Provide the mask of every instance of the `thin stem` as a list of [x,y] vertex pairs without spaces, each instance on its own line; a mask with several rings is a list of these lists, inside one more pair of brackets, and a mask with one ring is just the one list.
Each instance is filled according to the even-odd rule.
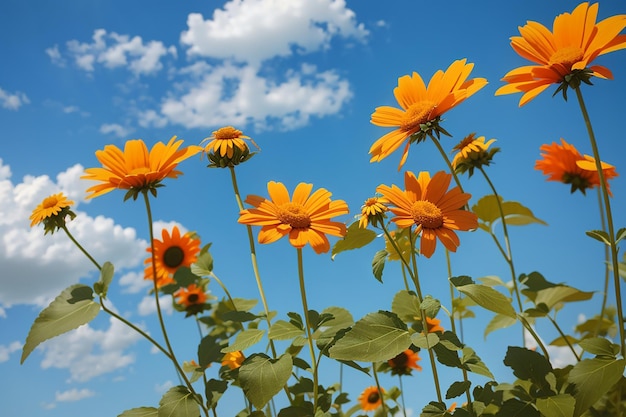
[[99,264],[84,248],[73,236],[68,230],[66,225],[63,225],[62,228],[71,241],[77,246],[96,267],[100,272],[102,268]]
[[[393,238],[384,224],[381,224],[381,227],[384,233],[391,245],[394,249],[398,255],[403,265],[408,272],[413,282],[415,282],[415,277],[412,270],[410,265],[403,255],[394,238]],[[405,284],[408,291],[408,284]],[[409,235],[411,232],[409,229]]]
[[400,392],[401,398],[401,402],[402,406],[403,414],[404,417],[407,417],[405,401],[404,394],[404,390],[402,380],[402,375],[400,374],[398,375],[399,381]]
[[448,168],[461,192],[464,192],[460,181],[452,165],[452,164],[440,143],[434,136],[429,135],[440,152]]
[[[601,309],[598,322],[594,331],[594,335],[597,336],[604,316],[608,297],[608,293],[610,280],[610,272],[609,261],[610,255],[609,248],[606,244],[604,247],[605,257],[605,272],[604,289],[602,299]],[[606,233],[606,222],[602,202],[602,198],[601,189],[597,188],[597,192],[598,204],[600,208],[600,217],[602,229]]]
[[552,323],[555,327],[559,333],[561,337],[566,343],[576,358],[578,362],[582,359],[580,357],[567,337],[561,329],[559,325],[557,323],[551,316],[547,315],[548,318]]
[[217,282],[220,286],[233,306],[233,310],[237,311],[237,308],[235,303],[234,300],[226,287],[220,279],[212,272],[211,272],[209,276]]
[[537,342],[543,353],[545,358],[548,362],[550,361],[550,357],[548,352],[545,346],[530,324],[528,322],[524,316],[520,314],[517,315],[523,326],[524,326]]
[[[456,334],[455,312],[454,301],[454,287],[449,279],[448,279],[449,285],[451,304],[451,315],[450,319],[452,332]],[[445,253],[446,255],[446,262],[448,274],[448,277],[449,278],[452,277],[452,272],[450,255],[449,250],[446,249]],[[459,318],[459,322],[463,319]]]
[[306,332],[311,358],[311,363],[313,378],[313,394],[314,414],[316,413],[318,400],[318,368],[314,349],[310,323],[308,314],[309,310],[307,302],[306,292],[304,278],[303,260],[302,253],[302,248],[297,248],[298,273],[301,297],[305,322]]
[[605,176],[602,168],[600,155],[588,112],[584,103],[580,86],[576,86],[575,90],[588,133],[593,153],[600,182],[606,215],[608,230],[609,246],[612,266],[617,308],[618,324],[620,337],[621,353],[622,357],[626,357],[626,344],[622,306],[621,293],[621,285],[619,273],[618,251],[615,236],[610,200]]
[[381,404],[383,412],[383,415],[387,416],[388,414],[387,408],[385,400],[382,389],[381,387],[376,369],[376,364],[372,362],[372,367],[373,375],[377,389],[378,389],[378,394],[381,400]]

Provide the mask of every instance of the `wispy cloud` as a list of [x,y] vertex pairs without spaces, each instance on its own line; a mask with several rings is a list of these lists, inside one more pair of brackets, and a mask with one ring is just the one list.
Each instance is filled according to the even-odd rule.
[[24,93],[20,92],[10,93],[0,88],[0,106],[5,109],[12,110],[18,110],[22,106],[31,102]]

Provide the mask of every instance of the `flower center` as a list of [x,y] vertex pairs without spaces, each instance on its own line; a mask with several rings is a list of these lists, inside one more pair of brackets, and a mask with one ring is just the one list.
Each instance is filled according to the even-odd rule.
[[453,150],[459,151],[463,150],[466,146],[470,145],[475,139],[475,133],[471,133],[463,139],[460,143],[455,146],[454,146]]
[[166,249],[163,255],[163,261],[166,266],[170,268],[176,268],[182,264],[185,256],[183,249],[177,246],[171,246]]
[[429,229],[435,229],[440,227],[443,223],[443,215],[441,210],[434,204],[425,200],[421,200],[414,203],[411,208],[411,214],[416,224]]
[[435,107],[435,103],[428,101],[421,101],[411,105],[406,111],[403,117],[399,128],[404,131],[410,131],[416,129],[421,124],[428,122],[431,118],[431,114]]
[[368,403],[373,404],[377,403],[380,399],[380,396],[378,392],[374,392],[370,394],[369,394],[367,398]]
[[42,205],[44,209],[48,209],[53,207],[57,205],[59,201],[58,200],[56,196],[51,196],[46,198],[45,198],[42,203]]
[[187,297],[188,302],[192,304],[193,304],[197,303],[199,299],[199,295],[194,293],[195,294],[189,294]]
[[311,222],[310,218],[308,214],[300,204],[290,203],[286,203],[280,207],[277,216],[280,221],[285,224],[289,224],[293,228],[306,228],[310,226]]
[[398,355],[392,360],[395,368],[405,368],[408,361],[408,356],[403,352]]
[[581,48],[572,46],[562,48],[558,49],[550,58],[549,65],[562,65],[569,69],[570,69],[573,64],[580,61],[584,56],[584,52]]
[[150,172],[150,168],[145,166],[140,167],[134,168],[129,171],[129,175],[138,175],[145,174],[149,172]]
[[221,140],[226,140],[239,138],[242,134],[243,133],[239,130],[238,130],[231,126],[227,126],[219,129],[217,131],[213,132],[213,135],[216,139]]

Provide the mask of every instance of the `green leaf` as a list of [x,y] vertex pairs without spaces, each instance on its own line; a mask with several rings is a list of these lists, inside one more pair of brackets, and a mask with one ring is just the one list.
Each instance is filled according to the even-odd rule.
[[198,363],[200,367],[204,369],[214,362],[220,362],[224,355],[221,351],[222,347],[225,342],[220,342],[218,337],[212,335],[204,336],[199,344],[197,353],[198,357]]
[[302,328],[296,326],[290,322],[279,320],[272,324],[269,330],[268,337],[273,340],[287,340],[295,338],[299,336],[303,336],[304,332]]
[[138,407],[140,408],[135,408],[124,411],[122,414],[118,415],[118,417],[158,417],[158,409],[153,407]]
[[437,333],[429,333],[426,335],[423,333],[415,333],[411,336],[411,340],[414,345],[422,349],[428,349],[433,347],[439,343],[440,339]]
[[586,235],[591,237],[607,245],[608,246],[610,246],[609,234],[604,231],[600,230],[592,230],[590,231],[585,231]]
[[206,400],[209,406],[212,408],[216,406],[219,400],[228,387],[228,382],[224,380],[211,379],[207,381],[205,390]]
[[620,241],[626,237],[626,228],[621,228],[617,231],[616,236],[616,244]]
[[539,411],[534,407],[532,403],[521,401],[515,398],[512,398],[505,401],[500,408],[496,416],[507,417],[541,417]]
[[467,381],[457,381],[452,384],[448,389],[446,393],[446,399],[449,399],[457,397],[461,395],[466,392],[466,390],[470,388],[471,384],[471,382],[466,380]]
[[256,408],[263,408],[273,396],[279,392],[287,382],[291,375],[293,365],[291,355],[285,353],[275,360],[270,359],[266,354],[254,354],[247,358],[239,369],[239,380],[242,388],[246,396]]
[[322,350],[331,342],[339,331],[350,328],[354,324],[354,320],[349,310],[341,307],[335,307],[331,306],[323,310],[321,314],[331,314],[332,318],[324,323],[324,325],[317,329],[312,336],[314,340],[316,340],[318,347]]
[[570,302],[588,300],[593,296],[593,292],[587,292],[581,291],[575,288],[564,285],[559,285],[552,287],[538,291],[533,303],[537,305],[543,304],[550,310],[560,303],[565,302]]
[[396,356],[410,346],[411,340],[406,326],[394,313],[383,311],[375,313],[370,313],[360,320],[340,339],[330,348],[329,353],[331,358],[342,360],[350,360],[370,362],[385,361]]
[[164,394],[159,403],[158,417],[200,417],[199,405],[187,388],[183,386],[176,386],[171,388]]
[[575,396],[576,400],[575,409],[573,416],[578,417],[586,411],[612,387],[622,376],[626,364],[626,360],[622,359],[596,358],[591,359],[585,359],[577,363],[571,370],[567,381],[576,385],[576,392]]
[[370,243],[376,238],[376,234],[374,231],[364,228],[359,227],[359,223],[357,220],[348,227],[345,237],[341,240],[337,241],[333,247],[331,254],[331,259],[334,259],[337,254],[349,250],[360,248]]
[[264,335],[265,331],[261,329],[248,329],[239,333],[236,338],[234,343],[226,347],[221,350],[222,353],[227,353],[231,352],[242,351],[251,346],[257,343],[261,340]]
[[590,353],[595,355],[608,356],[615,357],[620,349],[619,345],[613,344],[608,340],[604,338],[596,337],[591,338],[587,338],[580,341],[579,344],[584,350]]
[[509,346],[504,359],[504,364],[512,369],[515,376],[522,380],[529,380],[540,385],[544,384],[546,375],[552,371],[552,367],[545,357],[537,352],[522,347]]
[[423,408],[421,414],[420,412],[420,417],[447,417],[451,416],[446,407],[444,403],[441,403],[432,401]]
[[456,287],[458,291],[466,295],[479,305],[491,311],[511,317],[516,319],[516,313],[511,303],[510,299],[498,291],[488,286],[477,284],[470,284]]
[[495,378],[486,365],[475,352],[471,347],[465,346],[462,350],[463,354],[461,358],[461,362],[466,369],[474,373],[481,375],[486,376],[492,379],[496,379]]
[[376,279],[382,283],[382,276],[385,264],[386,256],[387,258],[388,253],[385,249],[377,251],[374,257],[372,263],[372,270],[374,275]]
[[556,346],[569,346],[568,343],[569,341],[569,344],[574,345],[576,344],[580,341],[572,336],[566,335],[564,339],[561,335],[558,337],[551,342],[550,341],[549,345]]
[[62,291],[39,315],[35,320],[26,339],[23,349],[20,363],[22,363],[37,346],[42,342],[77,328],[82,325],[88,323],[96,317],[100,310],[100,305],[93,301],[93,290],[88,286],[81,284],[75,284]]
[[441,307],[440,301],[436,299],[429,295],[426,295],[422,301],[420,308],[424,310],[426,315],[431,318],[436,317]]
[[531,210],[519,203],[514,201],[503,201],[502,197],[492,195],[488,195],[481,198],[471,209],[485,225],[485,230],[491,231],[495,222],[500,221],[502,217],[498,203],[500,203],[505,220],[507,225],[524,225],[534,223],[546,225],[544,221],[535,217]]
[[211,275],[213,268],[213,259],[211,254],[207,251],[202,253],[198,256],[197,261],[191,265],[191,272],[199,277]]
[[100,273],[100,277],[98,281],[94,285],[94,290],[96,294],[105,299],[107,295],[109,285],[112,281],[114,273],[114,268],[113,264],[107,261],[102,266]]
[[517,319],[509,316],[508,315],[496,314],[487,325],[484,332],[484,338],[486,339],[489,333],[499,329],[503,329],[511,326],[517,322]]
[[402,290],[394,295],[391,307],[393,313],[394,313],[403,321],[407,323],[418,321],[421,321],[421,313],[419,300],[415,293],[404,290]]
[[568,394],[561,394],[537,399],[536,404],[537,409],[541,412],[542,416],[549,417],[569,417],[573,415],[575,404],[575,398]]
[[192,273],[191,269],[187,267],[181,266],[176,271],[173,277],[176,283],[180,287],[187,287],[192,284],[197,282],[198,276]]

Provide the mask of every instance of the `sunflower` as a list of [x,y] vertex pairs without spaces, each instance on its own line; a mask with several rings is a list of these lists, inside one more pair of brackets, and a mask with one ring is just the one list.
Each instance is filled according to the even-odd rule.
[[136,199],[139,192],[149,190],[155,195],[156,189],[165,178],[176,178],[183,173],[175,169],[180,162],[200,152],[202,148],[198,146],[191,146],[179,149],[183,141],[177,140],[175,135],[168,143],[157,142],[149,152],[145,143],[140,139],[127,141],[123,151],[114,145],[108,145],[102,150],[96,151],[96,157],[104,167],[98,168],[89,168],[85,170],[86,175],[80,178],[102,182],[91,187],[86,191],[91,194],[86,198],[93,198],[109,192],[114,189],[128,189],[127,199],[131,196]]
[[332,217],[348,213],[348,205],[342,200],[331,201],[331,193],[322,187],[311,194],[312,184],[301,183],[296,186],[291,200],[285,186],[281,183],[270,181],[267,187],[270,199],[250,194],[245,201],[254,207],[240,212],[239,223],[250,225],[262,226],[258,236],[258,242],[263,244],[275,242],[285,235],[289,235],[289,241],[295,248],[302,248],[309,242],[316,253],[325,253],[331,248],[326,235],[342,237],[346,235],[346,227],[343,223],[331,221]]
[[69,214],[72,218],[75,216],[69,209],[70,206],[74,204],[74,202],[70,200],[69,201],[62,191],[61,193],[54,194],[47,197],[32,211],[30,218],[31,221],[30,228],[43,222],[46,227],[49,222],[57,223],[57,220],[62,222],[63,226],[65,223],[65,216]]
[[463,59],[452,63],[445,72],[440,70],[433,75],[427,86],[417,72],[413,72],[412,76],[406,75],[398,78],[398,85],[394,90],[394,95],[401,109],[388,106],[377,107],[371,117],[371,123],[378,126],[387,127],[397,127],[380,138],[371,146],[369,152],[372,156],[370,162],[378,162],[387,157],[406,142],[399,165],[398,170],[403,166],[408,155],[408,150],[411,143],[425,140],[427,135],[446,133],[439,125],[441,116],[484,87],[487,83],[486,79],[478,78],[467,80],[474,65]]
[[[162,229],[162,240],[154,239],[154,258],[156,269],[156,278],[158,287],[173,283],[172,275],[181,267],[190,267],[197,259],[197,255],[200,250],[201,241],[189,232],[181,236],[180,232],[177,226],[173,226],[171,236],[167,229]],[[144,279],[153,280],[153,256],[150,256],[143,262],[147,265],[144,271]],[[152,253],[152,248],[148,247],[147,252]]]
[[245,357],[242,351],[237,351],[233,352],[229,352],[225,354],[221,362],[222,366],[228,366],[229,369],[233,370],[239,368],[245,360]]
[[600,55],[626,48],[626,35],[619,34],[626,26],[626,15],[616,15],[596,23],[598,11],[598,3],[592,4],[585,2],[577,6],[572,13],[563,13],[555,18],[552,31],[537,22],[530,21],[524,26],[519,28],[520,36],[511,37],[511,46],[520,56],[537,64],[520,67],[508,72],[503,79],[508,84],[499,88],[495,94],[500,95],[523,92],[519,105],[521,106],[529,102],[552,84],[561,84],[557,91],[562,90],[565,97],[568,85],[575,88],[582,82],[588,83],[591,76],[613,79],[611,71],[603,66],[588,66]]
[[367,228],[368,224],[371,223],[375,226],[385,218],[385,214],[384,213],[388,210],[385,204],[389,203],[385,198],[379,197],[373,197],[367,199],[364,203],[361,208],[361,215],[359,219],[359,227],[363,228]]
[[474,169],[489,165],[495,153],[499,152],[499,148],[495,148],[489,149],[490,145],[496,141],[494,138],[485,143],[485,136],[476,138],[474,132],[467,136],[458,144],[452,149],[457,152],[453,157],[452,165],[456,172],[463,173],[468,171],[471,178]]
[[191,284],[185,288],[181,288],[174,293],[177,303],[187,308],[204,304],[207,299],[206,293],[205,293],[203,288],[199,287],[195,284]]
[[388,365],[390,366],[392,375],[411,375],[412,370],[422,371],[422,367],[417,363],[420,359],[417,353],[410,349],[407,349],[402,352],[393,358],[388,360]]
[[[535,169],[543,172],[543,174],[548,176],[548,181],[557,181],[571,185],[571,194],[578,190],[585,194],[587,189],[600,186],[600,179],[595,164],[595,159],[587,155],[582,156],[575,147],[561,138],[561,144],[553,143],[549,145],[545,144],[540,147],[542,159],[535,162]],[[602,162],[603,172],[607,185],[607,189],[610,195],[608,180],[618,176],[614,166]]]
[[405,174],[405,191],[394,185],[390,186],[380,185],[376,190],[394,206],[389,209],[395,216],[392,220],[400,228],[410,228],[414,225],[417,226],[416,232],[421,234],[420,253],[430,259],[435,250],[437,237],[449,251],[455,252],[460,242],[454,231],[458,230],[467,231],[478,227],[477,216],[463,208],[470,198],[471,194],[463,193],[458,186],[447,192],[452,176],[442,171],[435,174],[431,179],[428,172],[420,172],[418,179],[412,172],[408,171]]
[[381,388],[380,392],[376,386],[372,386],[365,389],[360,395],[358,399],[361,405],[361,409],[364,411],[371,411],[375,410],[382,405],[384,390]]

